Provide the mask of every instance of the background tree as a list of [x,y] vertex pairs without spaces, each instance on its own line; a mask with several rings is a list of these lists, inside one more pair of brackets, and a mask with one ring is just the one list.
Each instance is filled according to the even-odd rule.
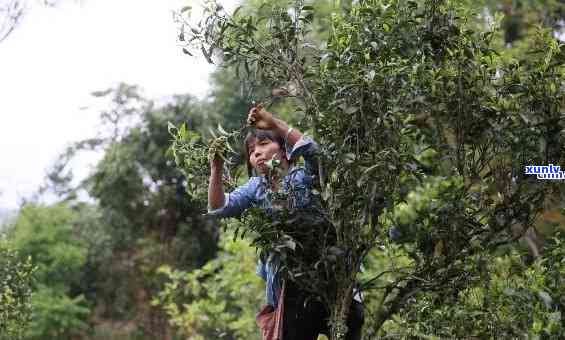
[[100,317],[108,319],[134,320],[146,336],[161,337],[169,336],[168,326],[161,311],[150,307],[150,300],[160,286],[156,271],[161,264],[172,264],[181,269],[197,268],[215,255],[217,234],[212,225],[200,216],[201,207],[188,200],[184,192],[186,181],[178,171],[170,166],[171,162],[166,155],[169,139],[166,127],[167,122],[186,122],[193,128],[200,128],[202,124],[199,103],[189,96],[175,96],[172,102],[159,107],[143,100],[135,87],[123,85],[97,94],[111,99],[113,108],[103,113],[103,119],[108,117],[110,124],[110,137],[101,138],[104,148],[104,157],[84,185],[90,195],[96,199],[99,211],[99,223],[109,236],[108,257],[104,258],[93,256],[90,265],[94,292],[102,296],[97,302],[101,308]]
[[[52,168],[39,194],[56,193],[63,203],[80,209],[81,213],[74,229],[86,251],[86,257],[78,290],[82,292],[93,308],[89,321],[94,334],[111,334],[122,337],[148,337],[171,338],[172,331],[161,309],[152,307],[150,301],[162,287],[163,279],[157,271],[160,266],[168,265],[179,270],[190,271],[201,266],[216,256],[218,235],[216,224],[201,216],[202,202],[191,200],[184,190],[189,183],[174,166],[167,152],[171,139],[166,128],[168,122],[185,123],[191,129],[206,133],[211,120],[223,117],[218,110],[231,110],[239,104],[236,98],[223,98],[225,91],[215,95],[213,101],[201,102],[190,96],[182,95],[172,96],[170,101],[159,105],[144,99],[136,85],[119,84],[116,88],[93,92],[94,96],[107,103],[101,113],[101,127],[97,136],[74,143],[63,152]],[[80,152],[99,151],[103,156],[89,177],[77,186],[72,186],[71,162]],[[77,202],[84,190],[95,200],[95,204]],[[136,325],[134,330],[122,327],[123,323]],[[215,102],[228,103],[225,107]]]
[[22,260],[29,259],[38,268],[35,273],[34,292],[31,299],[31,304],[33,308],[31,323],[24,333],[26,339],[42,339],[47,338],[70,339],[74,336],[78,335],[88,327],[86,320],[90,312],[89,306],[79,288],[83,268],[86,258],[86,252],[81,241],[74,235],[73,226],[77,217],[77,212],[72,211],[69,207],[58,205],[48,207],[29,204],[23,207],[14,224],[9,231],[9,237]]
[[195,339],[211,339],[215,338],[230,339],[247,339],[251,340],[260,338],[255,321],[258,306],[262,305],[264,285],[261,279],[251,270],[256,264],[256,255],[254,250],[246,240],[234,238],[233,232],[234,226],[230,226],[226,233],[221,234],[218,256],[199,269],[188,272],[164,266],[160,270],[168,279],[163,290],[155,297],[154,304],[162,306],[173,324],[178,328],[181,335]]

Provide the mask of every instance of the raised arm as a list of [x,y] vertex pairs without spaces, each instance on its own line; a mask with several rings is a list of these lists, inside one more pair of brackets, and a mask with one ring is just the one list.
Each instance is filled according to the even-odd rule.
[[286,146],[292,149],[297,142],[303,138],[303,134],[298,130],[294,128],[290,129],[287,123],[280,119],[273,118],[275,127],[274,126],[274,130],[281,136],[285,137]]
[[298,141],[304,136],[301,132],[295,129],[290,130],[290,128],[287,123],[280,119],[273,117],[272,113],[264,109],[261,104],[251,109],[247,119],[248,123],[254,126],[259,129],[273,130],[281,136],[285,137],[287,144],[293,147],[297,141]]
[[209,181],[208,196],[208,210],[216,210],[224,205],[225,198],[223,185],[222,178],[223,160],[216,158],[210,162],[211,172]]
[[208,193],[208,215],[215,215],[223,218],[230,217],[235,217],[240,215],[248,208],[252,206],[257,188],[258,183],[257,178],[252,178],[246,183],[238,187],[233,191],[229,193],[224,193],[224,189],[222,181],[223,160],[214,159],[211,163],[211,172]]

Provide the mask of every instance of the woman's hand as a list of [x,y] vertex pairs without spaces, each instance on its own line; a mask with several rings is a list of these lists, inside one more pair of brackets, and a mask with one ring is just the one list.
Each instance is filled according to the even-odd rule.
[[258,104],[258,105],[250,110],[248,115],[247,122],[250,125],[252,125],[259,129],[263,129],[267,130],[274,129],[277,127],[275,119],[272,113],[267,111],[263,108],[262,104]]
[[227,139],[225,136],[223,136],[210,140],[209,144],[208,155],[208,160],[212,168],[222,168],[224,161]]

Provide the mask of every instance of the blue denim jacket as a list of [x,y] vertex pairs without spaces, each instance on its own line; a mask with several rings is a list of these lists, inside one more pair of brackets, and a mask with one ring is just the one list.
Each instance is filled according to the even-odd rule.
[[[304,136],[291,148],[289,144],[285,145],[287,159],[293,162],[301,155],[304,159],[304,167],[292,166],[283,180],[283,190],[286,194],[291,188],[294,192],[292,206],[297,207],[304,207],[309,204],[312,186],[317,170],[317,165],[314,157],[319,148],[318,144],[310,138]],[[238,187],[230,193],[225,193],[225,201],[223,207],[213,210],[208,207],[208,214],[223,217],[235,217],[240,215],[249,207],[260,207],[269,211],[272,207],[270,198],[267,194],[267,179],[263,176],[256,176],[250,178],[246,184]],[[275,256],[270,256],[265,262],[259,260],[256,271],[266,282],[266,289],[267,303],[277,308],[278,300],[278,294],[283,285],[279,274],[280,260]]]

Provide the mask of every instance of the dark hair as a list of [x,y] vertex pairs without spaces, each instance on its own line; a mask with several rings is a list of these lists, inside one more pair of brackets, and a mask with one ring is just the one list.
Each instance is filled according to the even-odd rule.
[[253,177],[253,168],[249,160],[250,159],[249,148],[250,144],[256,139],[260,141],[266,139],[268,139],[278,144],[283,152],[286,153],[285,143],[283,137],[279,135],[279,134],[272,130],[252,129],[248,133],[244,140],[243,148],[245,160],[247,165],[247,169],[249,177]]

